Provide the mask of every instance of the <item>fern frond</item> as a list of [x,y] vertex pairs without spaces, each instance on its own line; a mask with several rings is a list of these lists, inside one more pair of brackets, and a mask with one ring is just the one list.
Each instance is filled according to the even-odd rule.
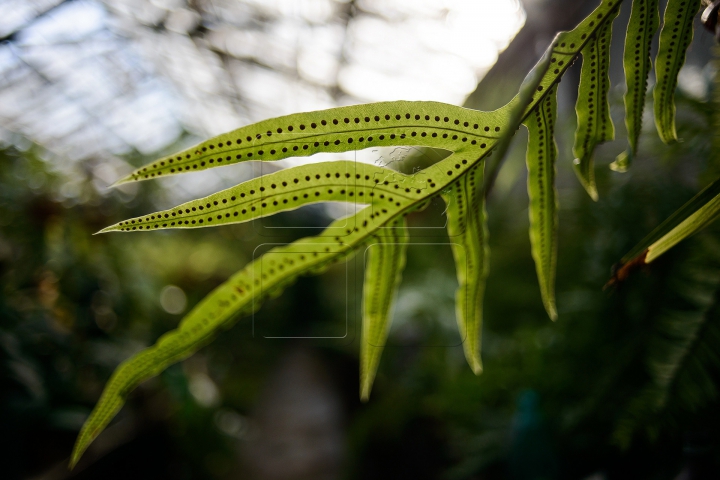
[[720,178],[686,204],[657,229],[661,232],[677,221],[687,215],[684,219],[648,247],[645,262],[650,263],[682,240],[697,232],[716,220],[720,211],[720,194],[719,190]]
[[400,218],[380,231],[370,242],[366,251],[367,258],[363,297],[362,331],[360,360],[360,382],[361,400],[368,401],[375,376],[390,327],[392,306],[401,280],[401,276],[405,263],[408,234],[404,218]]
[[625,116],[629,147],[626,151],[620,154],[610,166],[613,170],[622,172],[626,171],[637,151],[639,138],[642,127],[642,121],[646,95],[648,78],[652,65],[650,50],[653,38],[659,24],[658,0],[635,0],[632,4],[632,8],[626,34],[623,61],[627,89],[624,96]]
[[664,16],[655,65],[657,79],[653,94],[654,98],[654,112],[656,128],[662,141],[669,144],[678,140],[675,125],[675,109],[674,94],[677,84],[677,78],[680,70],[685,61],[685,54],[693,36],[693,21],[700,8],[700,0],[668,0]]
[[[333,222],[323,233],[274,250],[245,267],[204,299],[182,321],[178,329],[161,337],[155,345],[121,364],[111,378],[96,407],[82,430],[74,450],[70,466],[74,465],[90,443],[112,419],[133,387],[208,343],[220,327],[228,327],[240,315],[254,311],[269,295],[276,295],[299,276],[318,273],[330,263],[344,259],[380,235],[381,241],[375,246],[382,260],[370,258],[365,307],[368,345],[363,353],[362,394],[368,396],[379,359],[383,337],[389,324],[392,299],[404,261],[404,249],[390,246],[405,239],[404,216],[443,192],[449,204],[449,234],[459,244],[453,247],[460,286],[457,293],[458,325],[466,331],[465,354],[475,373],[480,371],[480,341],[482,297],[487,269],[487,237],[483,199],[483,163],[492,150],[501,158],[519,124],[524,121],[530,132],[528,157],[532,253],[536,264],[543,302],[550,317],[556,318],[554,287],[556,254],[557,202],[554,183],[556,150],[553,137],[557,85],[565,72],[595,38],[608,38],[609,26],[623,0],[604,0],[575,30],[559,34],[542,59],[525,80],[519,94],[503,108],[492,112],[480,112],[435,102],[388,102],[291,115],[263,121],[216,137],[177,154],[167,156],[137,170],[117,183],[133,182],[250,161],[270,161],[325,152],[344,152],[384,146],[422,146],[449,150],[452,155],[414,175],[404,175],[385,168],[351,162],[331,162],[291,168],[245,182],[224,191],[163,211],[127,220],[102,230],[132,232],[170,228],[195,228],[243,222],[317,202],[347,200],[369,205],[353,216]],[[381,240],[388,231],[394,242]],[[378,285],[386,287],[380,296]]]
[[552,89],[542,104],[526,122],[529,134],[527,154],[528,182],[531,250],[536,267],[543,303],[548,314],[554,321],[557,317],[554,289],[557,252],[557,195],[555,183],[557,149],[554,138],[554,128],[556,117],[556,89]]
[[373,147],[402,146],[423,146],[444,149],[455,152],[470,149],[480,152],[489,150],[498,137],[501,127],[507,123],[506,110],[501,109],[494,112],[480,112],[437,102],[397,101],[341,107],[322,111],[295,114],[262,121],[213,138],[176,154],[167,156],[138,169],[116,183],[118,184],[192,172],[249,161],[273,161],[287,158],[308,156],[321,152],[343,152],[360,150]]
[[485,209],[485,197],[483,189],[484,175],[484,163],[476,166],[454,186],[450,193],[442,195],[447,205],[448,233],[455,262],[459,287],[456,294],[456,314],[465,356],[475,374],[482,374],[482,363],[480,351],[482,327],[482,309],[485,284],[489,269],[489,254],[487,220]]
[[720,177],[693,197],[651,232],[621,259],[621,264],[629,264],[642,256],[643,263],[650,263],[681,241],[702,229],[715,220],[720,212]]
[[[332,223],[326,231],[317,236],[301,239],[287,246],[276,247],[263,256],[248,265],[210,293],[183,319],[177,329],[165,334],[151,347],[137,354],[120,365],[110,379],[97,405],[82,428],[71,458],[71,467],[75,465],[89,444],[104,428],[122,406],[126,397],[139,383],[163,371],[166,367],[187,357],[209,342],[220,329],[229,327],[237,318],[239,314],[248,314],[258,309],[265,298],[278,294],[301,275],[320,272],[331,263],[339,261],[363,245],[369,236],[360,234],[347,236],[340,240],[331,231],[335,228],[343,228],[346,222],[344,218]],[[388,210],[379,206],[375,209],[365,208],[353,216],[354,224],[359,225],[372,223],[383,224],[393,220]]]
[[575,156],[574,169],[582,185],[593,200],[597,201],[598,197],[593,166],[593,156],[596,145],[614,139],[614,127],[610,116],[608,96],[610,85],[608,70],[609,66],[609,51],[612,33],[612,24],[619,11],[616,9],[605,17],[599,30],[582,50],[582,64],[576,108],[578,122],[573,150]]
[[256,178],[209,196],[182,204],[170,209],[126,220],[105,228],[98,233],[117,231],[128,232],[146,230],[186,228],[199,228],[246,222],[258,218],[270,216],[276,213],[293,210],[304,205],[332,201],[355,202],[361,204],[375,203],[395,209],[413,206],[428,195],[439,191],[443,184],[432,178],[428,171],[408,176],[383,167],[348,161],[336,161],[293,167]]

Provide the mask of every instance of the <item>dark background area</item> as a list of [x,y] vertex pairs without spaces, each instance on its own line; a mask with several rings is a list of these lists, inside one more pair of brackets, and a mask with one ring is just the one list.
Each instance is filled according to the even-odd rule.
[[[361,254],[317,277],[303,278],[251,317],[243,319],[198,353],[137,388],[113,423],[96,441],[73,473],[67,471],[67,460],[78,431],[116,365],[176,326],[183,313],[268,246],[313,234],[332,219],[321,205],[249,224],[210,229],[92,236],[114,222],[153,211],[174,199],[173,185],[145,182],[134,190],[98,188],[99,157],[78,160],[70,170],[39,141],[7,141],[0,152],[0,479],[401,479],[675,479],[720,478],[720,358],[720,229],[716,225],[686,241],[615,288],[603,290],[613,266],[639,240],[720,173],[718,70],[712,36],[698,28],[677,93],[679,144],[661,145],[648,118],[637,160],[627,174],[612,172],[607,167],[624,148],[621,51],[628,4],[614,25],[611,102],[617,140],[602,146],[596,156],[599,202],[590,200],[571,172],[577,64],[561,85],[558,126],[560,218],[557,292],[559,320],[552,323],[543,310],[529,246],[524,162],[525,132],[519,132],[488,201],[491,265],[486,295],[483,340],[484,374],[475,376],[465,362],[454,316],[455,273],[440,202],[410,217],[411,243],[390,335],[369,403],[359,402],[359,319],[364,259]],[[546,1],[526,2],[527,24],[466,102],[469,107],[495,108],[507,101],[557,30],[571,27],[595,6],[593,2]],[[430,151],[407,156],[402,165],[408,169],[437,158]],[[141,165],[153,157],[136,150],[119,156],[129,165]],[[76,195],[63,195],[71,183]]]

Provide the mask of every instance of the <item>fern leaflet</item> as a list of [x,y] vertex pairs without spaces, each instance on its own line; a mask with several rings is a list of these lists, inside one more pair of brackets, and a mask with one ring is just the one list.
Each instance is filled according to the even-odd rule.
[[664,16],[655,66],[657,80],[654,90],[654,111],[656,127],[659,135],[663,142],[670,143],[677,141],[677,135],[675,125],[675,111],[674,94],[677,84],[677,76],[685,60],[685,53],[692,39],[693,33],[693,20],[700,8],[700,0],[668,0]]
[[360,366],[361,398],[366,401],[369,397],[384,345],[390,328],[392,304],[401,280],[401,274],[404,267],[408,236],[404,218],[400,218],[381,231],[372,239],[378,242],[369,245],[366,251],[367,261],[363,295],[363,310]]
[[557,317],[554,288],[557,251],[557,193],[555,187],[556,160],[557,152],[554,137],[554,127],[556,116],[556,91],[554,88],[544,99],[542,104],[526,122],[529,134],[527,156],[530,228],[532,255],[535,262],[542,298],[547,312],[554,321]]

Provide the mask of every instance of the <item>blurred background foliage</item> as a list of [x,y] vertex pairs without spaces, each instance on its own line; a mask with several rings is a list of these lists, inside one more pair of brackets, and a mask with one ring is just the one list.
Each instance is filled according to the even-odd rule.
[[[177,120],[178,130],[159,146],[97,153],[92,136],[69,137],[11,116],[0,105],[3,133],[0,167],[0,477],[11,479],[335,479],[527,479],[718,478],[720,474],[720,227],[714,226],[692,238],[612,290],[602,291],[613,264],[649,231],[720,173],[720,99],[711,36],[698,29],[678,89],[679,145],[662,146],[648,120],[637,161],[626,175],[612,172],[606,167],[624,147],[620,85],[614,88],[614,114],[619,140],[602,146],[596,156],[600,201],[594,204],[577,183],[570,168],[575,94],[572,80],[561,85],[559,138],[560,246],[557,289],[560,320],[550,323],[542,307],[529,248],[524,166],[525,134],[520,131],[489,197],[491,268],[486,297],[483,342],[484,373],[476,378],[465,363],[454,317],[455,275],[440,202],[410,217],[412,241],[389,340],[369,403],[358,400],[358,328],[363,260],[362,255],[317,277],[304,278],[195,355],[138,388],[111,427],[98,440],[74,473],[65,464],[78,431],[116,365],[176,326],[183,314],[236,270],[274,244],[312,234],[338,214],[337,206],[308,208],[245,225],[202,230],[92,236],[99,228],[257,175],[257,167],[231,169],[216,177],[152,183],[107,190],[116,173],[149,161],[161,149],[171,150],[212,132]],[[180,42],[192,40],[203,55],[214,50],[202,42],[218,31],[220,6],[243,13],[222,18],[240,32],[249,25],[271,38],[283,38],[275,22],[302,14],[238,1],[240,7],[201,2],[124,2],[124,9],[91,2],[134,32],[149,30]],[[526,25],[467,101],[468,106],[493,109],[509,97],[557,29],[569,27],[595,5],[559,0],[524,1]],[[393,23],[412,17],[404,2],[325,2],[334,9],[322,21],[300,19],[313,27],[341,20],[349,30],[357,16]],[[384,152],[408,171],[438,158],[438,152]],[[353,95],[348,83],[330,81],[320,86],[336,104],[375,99]],[[8,27],[5,23],[3,49],[17,49],[22,36]],[[616,86],[621,78],[621,44],[614,44],[613,77]],[[196,14],[192,29],[170,28],[185,11]],[[52,2],[38,2],[24,21],[34,22]],[[240,122],[278,114],[255,106],[254,115],[236,118]],[[2,98],[21,98],[7,93],[14,78],[4,69]],[[258,57],[231,53],[229,60],[256,65]],[[294,79],[293,73],[274,64],[259,67]],[[333,55],[347,63],[353,48],[345,46]],[[216,90],[212,104],[229,99]],[[153,11],[157,17],[122,14]],[[255,105],[237,98],[227,105]],[[126,114],[121,121],[131,126],[136,119]]]

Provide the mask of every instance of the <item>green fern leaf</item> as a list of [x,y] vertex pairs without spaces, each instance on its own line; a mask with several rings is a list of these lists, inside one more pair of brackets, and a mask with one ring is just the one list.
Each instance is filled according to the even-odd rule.
[[582,51],[583,59],[576,108],[578,120],[573,151],[575,156],[574,169],[581,183],[593,200],[597,201],[598,195],[594,177],[593,156],[595,148],[598,144],[614,139],[614,127],[610,116],[609,103],[607,97],[610,85],[608,70],[609,64],[609,51],[612,33],[612,23],[618,12],[617,8],[604,19],[599,31],[587,44]]
[[[339,219],[332,224],[320,235],[299,240],[287,246],[278,247],[251,263],[205,297],[181,322],[178,328],[162,336],[155,345],[141,352],[121,364],[110,379],[97,405],[86,422],[81,431],[71,458],[71,467],[75,465],[86,448],[103,429],[122,406],[128,393],[143,381],[158,374],[168,366],[189,356],[202,346],[210,342],[218,330],[229,327],[239,314],[248,314],[258,309],[263,299],[276,295],[301,275],[319,273],[332,262],[336,262],[352,253],[366,241],[366,236],[361,234],[349,235],[339,241],[332,231],[337,228],[345,228],[346,219]],[[389,210],[380,205],[375,208],[365,208],[352,217],[356,225],[380,223],[379,218],[391,220]]]
[[482,373],[482,362],[480,353],[482,322],[482,308],[485,283],[489,269],[489,249],[487,240],[488,236],[483,186],[484,163],[475,167],[455,185],[451,192],[442,196],[447,204],[448,233],[455,262],[459,287],[456,294],[456,314],[466,359],[476,375]]
[[705,227],[717,219],[720,209],[720,179],[717,179],[683,205],[635,246],[632,250],[621,259],[621,264],[628,264],[641,257],[644,263],[650,263],[681,241]]
[[368,400],[390,326],[391,318],[391,307],[401,280],[402,271],[405,265],[406,251],[408,236],[404,218],[400,218],[381,231],[372,239],[378,242],[369,244],[366,251],[367,261],[363,297],[363,312],[360,363],[361,367],[360,380],[361,400]]
[[272,161],[293,157],[309,156],[321,152],[343,152],[360,150],[373,147],[402,146],[423,146],[444,149],[455,152],[472,149],[481,153],[489,150],[498,137],[501,126],[505,125],[507,108],[492,112],[480,112],[437,102],[418,102],[397,101],[342,107],[321,111],[289,115],[259,122],[213,138],[181,152],[160,159],[136,170],[116,183],[120,184],[192,172],[249,161]]
[[[375,205],[393,209],[416,208],[418,201],[440,190],[428,171],[409,176],[381,167],[352,161],[337,161],[297,166],[260,177],[203,198],[185,203],[170,209],[123,221],[102,230],[98,233],[117,231],[128,232],[146,230],[186,228],[198,228],[244,222],[297,208],[303,205],[331,201],[356,202],[362,204],[369,204],[376,200]],[[348,219],[339,236],[344,236],[355,227]]]
[[545,98],[540,106],[525,123],[528,129],[529,135],[527,154],[528,182],[531,249],[536,268],[543,303],[548,314],[554,321],[557,317],[554,290],[557,249],[557,193],[554,185],[556,170],[555,163],[557,152],[554,137],[554,126],[556,118],[556,90],[552,89]]
[[[718,179],[688,202],[656,229],[653,233],[657,235],[666,231],[663,235],[648,246],[645,262],[650,263],[682,240],[697,232],[716,220],[720,211],[720,179]],[[670,228],[673,224],[677,225]]]
[[606,286],[612,285],[625,279],[633,269],[652,262],[681,241],[699,231],[717,219],[720,214],[720,178],[709,185],[680,208],[657,227],[624,256],[614,270],[613,276]]
[[668,0],[664,16],[664,21],[660,36],[658,52],[656,58],[655,67],[657,80],[654,89],[654,112],[656,128],[662,141],[669,144],[678,140],[675,125],[675,110],[674,95],[677,84],[677,77],[680,70],[685,61],[685,54],[693,36],[693,20],[700,7],[700,0]]
[[[467,208],[463,215],[456,205],[450,207],[450,230],[465,246],[465,264],[473,267],[457,274],[460,281],[458,323],[467,333],[465,352],[474,371],[480,368],[479,345],[482,291],[487,270],[486,230],[482,199],[482,164],[493,149],[500,158],[521,121],[528,123],[531,134],[528,158],[531,182],[531,237],[545,306],[552,319],[556,316],[553,295],[557,213],[553,181],[555,150],[552,138],[556,85],[591,37],[597,34],[604,18],[615,13],[622,0],[605,1],[573,31],[559,34],[543,59],[528,76],[520,92],[507,106],[493,112],[480,112],[435,102],[388,102],[291,115],[260,122],[214,138],[182,152],[158,160],[135,171],[117,183],[131,182],[207,169],[241,162],[305,156],[320,152],[342,152],[382,146],[425,146],[454,152],[449,157],[413,175],[404,175],[382,167],[350,162],[333,162],[297,167],[277,172],[174,208],[121,222],[103,230],[129,232],[170,228],[195,228],[242,222],[316,202],[346,200],[368,205],[355,215],[334,222],[321,234],[276,249],[250,264],[212,292],[183,319],[178,329],[161,337],[156,344],[121,364],[109,381],[95,409],[82,429],[71,458],[71,468],[121,407],[127,394],[139,383],[189,355],[211,340],[218,330],[230,326],[238,316],[258,309],[263,299],[277,295],[300,275],[317,274],[329,265],[357,252],[384,228],[394,229],[398,238],[405,238],[399,226],[406,214],[425,205],[435,195],[458,188]],[[368,393],[381,351],[368,352],[364,380]],[[378,303],[388,310],[365,308],[379,326],[389,315],[390,296]],[[397,276],[402,264],[399,252],[396,267],[387,269]],[[552,148],[545,147],[537,140],[541,134]],[[537,111],[543,117],[534,127]],[[460,263],[460,254],[456,247],[455,256]],[[373,328],[376,335],[384,329]]]
[[617,157],[616,161],[609,165],[611,169],[622,172],[626,171],[636,153],[640,133],[642,129],[642,120],[646,97],[648,76],[652,67],[650,51],[653,37],[659,25],[658,0],[635,0],[632,4],[632,8],[625,41],[623,63],[627,88],[624,98],[625,110],[625,123],[627,128],[629,148]]
[[[258,308],[264,298],[277,295],[300,275],[321,273],[329,263],[339,261],[355,252],[370,239],[374,232],[427,203],[428,195],[421,195],[423,188],[441,190],[456,180],[470,162],[452,155],[439,163],[411,176],[380,167],[352,162],[333,162],[296,167],[253,180],[206,198],[183,204],[183,224],[166,224],[178,207],[148,216],[110,226],[106,231],[136,231],[134,226],[142,224],[145,229],[168,228],[194,228],[211,225],[206,221],[201,225],[198,220],[207,214],[208,202],[212,216],[221,215],[222,219],[211,224],[236,223],[250,220],[250,214],[234,216],[249,206],[235,204],[264,180],[272,192],[273,182],[287,181],[289,188],[302,189],[292,186],[297,175],[323,171],[323,175],[312,188],[314,201],[337,199],[334,192],[329,194],[327,180],[336,181],[347,169],[355,168],[354,178],[366,183],[354,189],[356,197],[364,197],[369,206],[353,216],[333,222],[321,235],[299,240],[289,246],[275,248],[249,265],[211,293],[183,319],[178,329],[161,337],[156,344],[120,365],[109,381],[96,407],[82,429],[71,458],[71,467],[75,465],[84,451],[123,405],[126,395],[142,381],[156,375],[169,365],[185,358],[210,341],[218,329],[230,326],[238,315],[249,314]],[[280,192],[250,202],[270,203],[297,193]],[[272,212],[257,210],[255,216],[268,215],[288,208],[279,201]],[[408,195],[419,195],[415,200],[406,201]]]

